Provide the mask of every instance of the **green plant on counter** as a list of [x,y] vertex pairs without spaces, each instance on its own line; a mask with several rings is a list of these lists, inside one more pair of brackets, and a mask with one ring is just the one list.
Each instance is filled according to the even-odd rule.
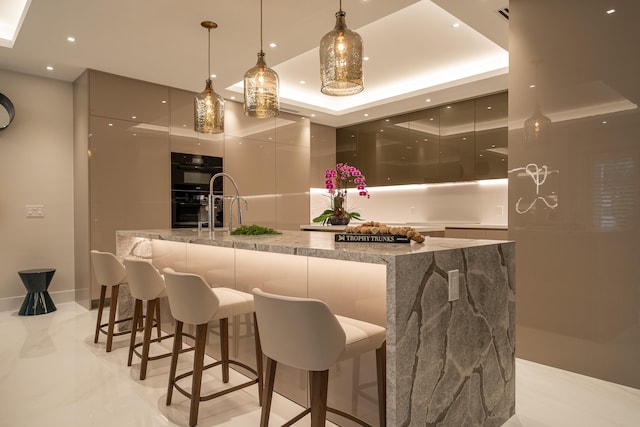
[[272,228],[262,227],[254,224],[249,226],[242,225],[230,232],[231,235],[249,235],[282,234],[281,232],[271,229]]

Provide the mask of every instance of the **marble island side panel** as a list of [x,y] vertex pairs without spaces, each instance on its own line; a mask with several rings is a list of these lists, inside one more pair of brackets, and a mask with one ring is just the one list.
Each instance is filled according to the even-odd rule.
[[[387,426],[486,426],[501,425],[515,413],[515,273],[514,258],[515,244],[511,242],[464,239],[428,238],[424,244],[385,244],[335,243],[331,233],[289,232],[274,236],[231,236],[227,233],[176,229],[123,231],[117,233],[119,257],[132,256],[151,259],[151,242],[155,240],[214,246],[233,250],[266,252],[290,256],[383,265],[386,287],[387,371]],[[449,303],[447,272],[456,269],[460,272],[460,298]]]

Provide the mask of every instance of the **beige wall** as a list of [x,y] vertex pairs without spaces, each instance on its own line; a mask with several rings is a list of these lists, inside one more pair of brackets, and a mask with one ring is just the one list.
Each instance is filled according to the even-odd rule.
[[[0,133],[0,310],[18,309],[24,297],[25,290],[17,274],[18,270],[47,267],[55,268],[56,272],[49,289],[55,303],[73,300],[74,277],[73,242],[73,230],[72,149],[73,145],[72,84],[0,70],[0,91],[11,99],[16,109],[16,117],[11,126]],[[45,218],[26,218],[25,205],[44,205]]]
[[[616,13],[609,15],[601,2],[581,2],[579,8],[572,2],[510,0],[509,165],[509,237],[516,240],[517,290],[517,357],[640,388],[640,265],[637,258],[640,235],[640,59],[637,54],[639,3],[633,0],[615,3]],[[535,113],[536,106],[552,121],[537,137],[527,136],[523,124]]]

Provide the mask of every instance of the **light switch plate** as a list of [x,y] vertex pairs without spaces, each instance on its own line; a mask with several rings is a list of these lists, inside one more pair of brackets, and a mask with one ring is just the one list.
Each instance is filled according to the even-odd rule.
[[454,270],[448,271],[448,281],[449,293],[448,291],[449,296],[448,298],[449,302],[459,299],[459,270]]
[[26,213],[26,217],[29,218],[43,218],[44,216],[44,205],[25,205]]

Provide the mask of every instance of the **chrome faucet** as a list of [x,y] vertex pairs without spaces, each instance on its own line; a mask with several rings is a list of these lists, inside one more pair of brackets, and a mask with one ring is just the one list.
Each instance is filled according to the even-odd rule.
[[[214,219],[213,214],[214,208],[214,204],[213,183],[216,178],[221,177],[226,177],[230,180],[234,187],[236,195],[227,197],[231,199],[230,203],[229,226],[229,232],[233,231],[232,230],[232,222],[233,204],[234,200],[245,200],[245,208],[248,209],[248,204],[246,200],[240,197],[239,191],[236,183],[234,179],[228,174],[221,172],[217,173],[211,177],[209,185],[209,210],[208,215],[209,227],[211,231],[213,229]],[[241,210],[241,205],[238,201],[238,219],[239,225],[242,225]]]

